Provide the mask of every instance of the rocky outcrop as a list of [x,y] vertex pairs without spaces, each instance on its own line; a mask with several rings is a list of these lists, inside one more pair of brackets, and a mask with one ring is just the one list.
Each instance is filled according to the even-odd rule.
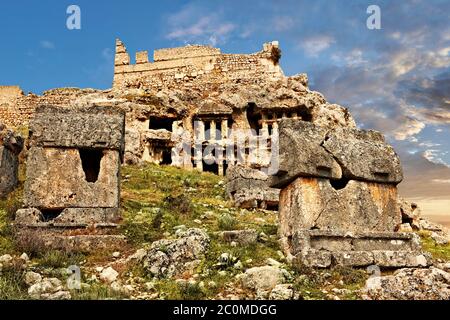
[[434,267],[427,269],[402,269],[398,270],[392,275],[377,277],[373,277],[369,278],[363,291],[365,299],[382,300],[450,300],[450,273]]
[[18,135],[11,130],[6,129],[6,128],[0,121],[0,198],[4,197],[8,194],[17,186],[18,182],[18,171],[19,161],[18,156],[22,150],[24,142],[22,137]]
[[178,233],[178,239],[171,240],[167,239],[160,240],[153,243],[143,259],[143,265],[150,275],[157,277],[171,277],[179,275],[187,271],[192,271],[198,266],[208,249],[210,240],[208,235],[203,230],[193,228],[183,232]]

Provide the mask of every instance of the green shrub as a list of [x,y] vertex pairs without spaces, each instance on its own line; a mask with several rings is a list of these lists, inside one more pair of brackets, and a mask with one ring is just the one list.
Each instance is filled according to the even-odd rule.
[[218,228],[221,230],[229,231],[230,230],[234,230],[238,224],[236,219],[231,215],[229,213],[225,213],[225,214],[220,215],[218,219]]

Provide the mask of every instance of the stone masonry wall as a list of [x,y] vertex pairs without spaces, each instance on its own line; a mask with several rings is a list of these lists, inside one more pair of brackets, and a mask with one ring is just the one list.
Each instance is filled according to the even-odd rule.
[[265,44],[262,51],[251,54],[222,54],[219,49],[206,46],[189,46],[178,48],[162,49],[154,51],[154,62],[148,62],[148,55],[145,51],[136,53],[136,64],[130,64],[130,57],[123,43],[117,39],[116,46],[115,69],[113,89],[132,88],[154,88],[189,85],[193,83],[225,83],[240,79],[240,83],[254,83],[259,79],[278,79],[282,77],[283,73],[278,63],[280,53],[277,41]]
[[84,95],[94,93],[99,91],[92,89],[62,88],[45,91],[41,96],[31,93],[25,95],[19,87],[15,86],[0,86],[0,121],[9,127],[15,128],[23,126],[27,126],[36,109],[40,105],[68,106],[77,98]]

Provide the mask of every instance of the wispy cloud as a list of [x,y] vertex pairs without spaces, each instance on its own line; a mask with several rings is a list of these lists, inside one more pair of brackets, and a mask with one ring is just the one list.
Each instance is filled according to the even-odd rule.
[[169,28],[166,38],[179,41],[183,43],[194,43],[192,42],[214,45],[221,44],[226,42],[230,34],[236,29],[236,25],[223,19],[220,13],[210,13],[205,15],[200,9],[193,5],[188,5],[178,12],[172,15],[167,19]]
[[317,56],[323,51],[329,48],[335,41],[333,37],[325,35],[319,35],[319,36],[308,38],[304,40],[300,43],[300,47],[304,50],[306,54],[312,57],[316,57]]
[[40,46],[45,49],[55,49],[55,44],[52,42],[47,40],[43,40],[40,42]]
[[288,30],[292,29],[295,25],[295,22],[293,18],[289,16],[277,16],[272,19],[272,23],[274,30],[279,32]]

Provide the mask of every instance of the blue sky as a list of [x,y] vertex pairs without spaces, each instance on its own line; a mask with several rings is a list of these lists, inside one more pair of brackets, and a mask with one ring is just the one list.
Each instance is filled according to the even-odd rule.
[[[281,62],[284,72],[288,75],[305,72],[309,74],[311,88],[323,93],[328,100],[349,107],[361,128],[373,128],[383,132],[400,153],[407,175],[403,189],[409,196],[450,198],[450,1],[438,0],[384,1],[369,0],[275,1],[105,1],[71,1],[57,0],[31,1],[17,0],[13,2],[3,0],[0,6],[0,32],[2,43],[0,54],[0,85],[18,84],[26,91],[38,93],[51,88],[71,86],[78,87],[109,88],[112,84],[114,44],[116,36],[123,40],[132,56],[136,51],[178,46],[190,43],[208,44],[220,47],[223,52],[242,53],[260,51],[264,42],[279,40],[283,54]],[[82,30],[71,30],[66,29],[66,9],[72,3],[81,7]],[[370,30],[366,28],[367,6],[375,4],[381,8],[381,30]]]

